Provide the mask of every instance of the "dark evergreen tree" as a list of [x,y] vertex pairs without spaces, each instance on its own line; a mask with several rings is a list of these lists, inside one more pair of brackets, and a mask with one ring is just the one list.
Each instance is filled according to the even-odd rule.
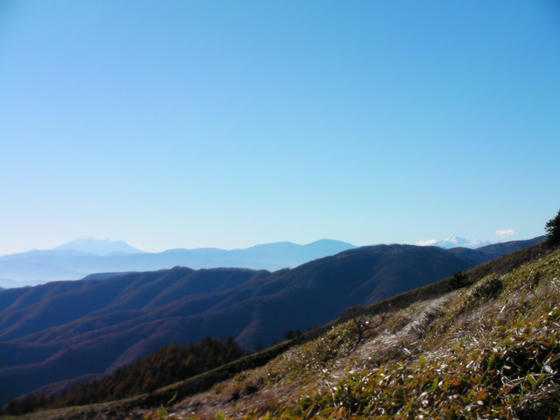
[[548,236],[546,241],[547,247],[554,247],[560,245],[560,209],[556,216],[548,221],[545,227],[546,232],[547,230]]

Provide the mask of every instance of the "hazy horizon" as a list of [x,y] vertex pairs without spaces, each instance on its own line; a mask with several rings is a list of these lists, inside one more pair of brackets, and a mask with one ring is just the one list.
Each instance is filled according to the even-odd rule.
[[497,239],[492,241],[483,239],[477,240],[454,235],[443,238],[413,242],[376,242],[357,244],[347,241],[334,238],[321,238],[307,242],[302,243],[288,240],[283,240],[271,242],[262,242],[251,244],[247,246],[235,248],[228,248],[217,246],[204,246],[187,248],[183,246],[175,247],[166,247],[154,250],[142,249],[138,247],[126,240],[89,237],[83,238],[77,238],[68,242],[60,243],[48,248],[31,248],[21,251],[4,254],[0,254],[0,257],[29,252],[40,251],[51,251],[73,242],[83,240],[90,240],[108,242],[124,242],[125,244],[137,249],[140,253],[159,253],[171,250],[180,249],[188,250],[205,249],[217,249],[225,251],[245,250],[256,246],[286,243],[302,246],[310,245],[322,241],[331,241],[343,243],[357,247],[387,244],[395,244],[425,246],[432,246],[451,247],[454,242],[457,247],[464,246],[472,248],[476,248],[491,244],[513,241],[520,241],[532,239],[543,235],[537,235],[533,237],[518,237],[515,233],[515,237],[508,236],[506,237],[502,236]]
[[[346,241],[330,238],[322,238],[311,241],[310,242],[302,243],[286,240],[262,243],[255,243],[242,248],[228,248],[212,246],[203,246],[194,248],[178,247],[170,248],[172,247],[166,247],[156,250],[151,250],[141,249],[128,241],[120,239],[96,238],[92,236],[88,236],[90,237],[78,238],[62,243],[60,243],[48,248],[32,248],[22,251],[23,253],[31,251],[45,251],[54,250],[64,245],[66,245],[76,241],[86,240],[90,240],[108,242],[122,242],[135,248],[142,252],[151,253],[156,253],[176,249],[219,249],[228,251],[229,250],[245,249],[260,245],[265,245],[281,243],[290,243],[302,246],[311,244],[322,241],[331,241],[342,242],[354,245]],[[9,254],[0,254],[0,256],[10,255],[15,253],[11,253]]]
[[332,1],[266,3],[251,1],[228,3],[184,2],[40,1],[0,2],[0,128],[2,204],[0,211],[0,255],[54,247],[74,239],[93,236],[123,240],[137,248],[153,252],[166,249],[212,247],[234,249],[287,240],[302,244],[329,237],[356,245],[429,242],[455,236],[493,242],[531,238],[544,234],[544,223],[558,211],[557,157],[560,153],[558,114],[560,107],[560,7],[555,1],[480,2],[359,2],[348,4]]

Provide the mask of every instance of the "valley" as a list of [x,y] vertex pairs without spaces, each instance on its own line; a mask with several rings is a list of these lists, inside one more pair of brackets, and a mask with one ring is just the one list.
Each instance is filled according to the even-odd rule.
[[8,289],[0,293],[0,393],[3,403],[13,397],[46,387],[52,391],[65,389],[69,385],[111,372],[169,344],[183,344],[198,342],[210,334],[217,338],[233,338],[244,347],[251,350],[270,346],[283,339],[287,330],[306,331],[337,318],[351,305],[367,305],[434,282],[473,267],[498,255],[539,242],[541,238],[475,250],[460,248],[445,250],[440,248],[405,245],[382,245],[357,248],[307,263],[296,268],[273,272],[242,269],[211,269],[195,270],[179,267],[170,270],[95,277],[88,280],[69,282],[54,282],[30,288]]

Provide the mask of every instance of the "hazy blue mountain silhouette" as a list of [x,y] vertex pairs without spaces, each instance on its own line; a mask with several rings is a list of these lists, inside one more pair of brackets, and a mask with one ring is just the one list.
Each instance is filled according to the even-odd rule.
[[281,338],[287,329],[306,329],[323,324],[335,318],[347,307],[353,304],[367,304],[438,280],[520,247],[533,243],[537,239],[520,243],[499,244],[476,250],[465,249],[447,250],[436,247],[421,247],[409,245],[382,245],[356,248],[309,262],[292,269],[285,269],[274,272],[229,268],[195,270],[183,267],[149,272],[91,276],[88,280],[55,282],[39,286],[0,291],[0,401],[55,382],[103,374],[170,343],[182,344],[200,340],[206,336],[230,337],[247,346],[268,345]]
[[103,256],[114,254],[134,254],[143,253],[145,252],[131,246],[123,241],[101,240],[93,238],[87,238],[83,239],[77,239],[59,246],[53,250],[58,251],[72,251],[85,254]]
[[[300,265],[308,261],[337,253],[355,247],[348,243],[332,240],[321,240],[305,245],[301,245],[289,242],[282,242],[258,245],[245,249],[225,250],[214,248],[186,249],[173,249],[158,253],[133,252],[134,248],[121,241],[112,242],[92,240],[78,240],[52,250],[34,251],[0,257],[0,279],[10,279],[0,281],[1,287],[14,287],[44,283],[48,281],[80,279],[91,273],[108,272],[148,271],[181,266],[196,268],[234,267],[273,270]],[[92,251],[97,253],[102,255],[93,255]]]

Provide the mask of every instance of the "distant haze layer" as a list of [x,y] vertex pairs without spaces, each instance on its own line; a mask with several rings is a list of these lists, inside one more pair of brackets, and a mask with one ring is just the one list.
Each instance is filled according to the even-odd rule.
[[204,268],[227,267],[262,269],[273,271],[283,268],[291,268],[311,260],[335,254],[355,246],[341,241],[329,240],[320,240],[306,245],[284,242],[257,245],[246,249],[228,250],[213,248],[185,249],[173,249],[158,253],[147,253],[134,248],[122,241],[107,241],[91,239],[82,239],[73,241],[51,250],[33,251],[0,257],[0,287],[16,287],[38,284],[58,280],[77,280],[92,273],[109,272],[143,271],[170,268],[177,266],[184,266],[196,269]]

